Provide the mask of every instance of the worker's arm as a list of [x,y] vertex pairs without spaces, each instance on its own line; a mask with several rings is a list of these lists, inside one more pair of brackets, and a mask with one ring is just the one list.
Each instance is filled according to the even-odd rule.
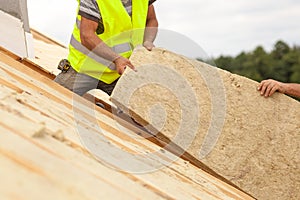
[[117,72],[120,74],[122,74],[127,66],[135,70],[134,66],[132,64],[128,59],[121,56],[116,53],[109,47],[96,35],[96,31],[98,26],[98,23],[92,20],[88,19],[84,17],[81,17],[80,32],[81,41],[84,46],[88,49],[92,51],[99,56],[110,61],[115,63]]
[[150,5],[148,9],[147,19],[146,22],[146,26],[144,39],[143,46],[147,49],[151,51],[154,46],[154,44],[153,43],[156,37],[157,33],[158,22],[156,16],[155,10],[153,5]]
[[260,83],[258,87],[258,89],[261,93],[262,96],[268,97],[270,96],[277,91],[285,94],[297,97],[300,97],[300,84],[292,83],[284,83],[270,79],[269,80],[265,80]]

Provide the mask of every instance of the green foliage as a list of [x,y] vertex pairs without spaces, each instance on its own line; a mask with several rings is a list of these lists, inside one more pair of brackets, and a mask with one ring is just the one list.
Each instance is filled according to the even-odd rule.
[[282,41],[277,41],[274,46],[270,53],[266,52],[262,46],[256,47],[253,51],[249,52],[242,52],[235,57],[227,56],[221,56],[217,58],[213,59],[216,66],[223,69],[231,72],[237,74],[247,77],[260,82],[262,80],[271,78],[277,80],[284,82],[291,82],[300,83],[300,46],[289,47],[289,45]]

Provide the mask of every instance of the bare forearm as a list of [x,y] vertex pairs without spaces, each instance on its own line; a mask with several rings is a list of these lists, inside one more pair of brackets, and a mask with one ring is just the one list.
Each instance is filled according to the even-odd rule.
[[292,83],[286,83],[282,84],[284,85],[284,92],[285,94],[297,97],[300,97],[300,84]]
[[91,51],[101,57],[114,63],[116,67],[116,71],[121,75],[125,70],[125,69],[127,66],[134,70],[136,69],[128,59],[121,56],[116,53],[109,47],[99,38],[95,35],[95,37],[91,37],[85,41],[85,45],[88,49],[89,47]]
[[157,34],[158,20],[157,21],[155,10],[153,5],[150,5],[148,9],[148,11],[146,23],[146,27],[144,35],[144,43],[146,42],[153,43],[155,39]]
[[85,37],[82,37],[82,44],[91,51],[97,55],[105,59],[113,62],[115,59],[119,57],[120,56],[116,53],[109,47],[95,34],[91,34]]
[[152,20],[147,21],[145,32],[144,38],[144,42],[151,42],[153,43],[156,37],[158,30],[158,23],[156,19],[152,19]]

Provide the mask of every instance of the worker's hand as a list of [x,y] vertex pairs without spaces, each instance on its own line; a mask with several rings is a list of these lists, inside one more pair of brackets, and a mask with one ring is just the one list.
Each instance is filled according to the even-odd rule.
[[284,83],[270,79],[267,80],[263,80],[259,85],[257,89],[257,90],[261,92],[259,93],[263,96],[268,97],[272,95],[277,91],[281,93],[285,93],[285,88]]
[[122,75],[126,68],[129,67],[133,70],[136,71],[137,71],[130,61],[130,60],[122,56],[120,56],[113,61],[115,64],[117,72],[121,75]]
[[153,43],[154,42],[146,41],[143,43],[143,45],[146,49],[150,51],[155,47]]

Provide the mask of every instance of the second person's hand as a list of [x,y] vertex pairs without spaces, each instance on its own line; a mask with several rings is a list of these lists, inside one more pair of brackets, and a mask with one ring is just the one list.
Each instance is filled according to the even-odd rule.
[[281,93],[285,93],[284,83],[270,79],[266,80],[263,80],[259,85],[257,89],[259,90],[262,96],[268,97],[275,93],[277,91]]

